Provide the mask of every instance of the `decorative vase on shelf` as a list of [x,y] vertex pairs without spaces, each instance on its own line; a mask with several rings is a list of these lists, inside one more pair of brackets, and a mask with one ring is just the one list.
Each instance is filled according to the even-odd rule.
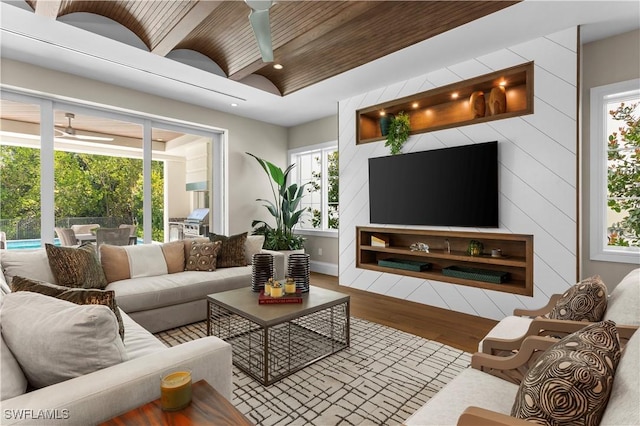
[[473,119],[480,118],[485,116],[486,108],[484,93],[481,91],[474,91],[470,97],[469,104]]
[[390,123],[394,116],[391,114],[387,114],[385,115],[384,115],[379,118],[379,123],[382,137],[383,136],[387,136],[389,128]]
[[500,114],[506,112],[506,92],[504,86],[499,86],[493,88],[490,93],[489,100],[489,110],[491,115],[495,115]]

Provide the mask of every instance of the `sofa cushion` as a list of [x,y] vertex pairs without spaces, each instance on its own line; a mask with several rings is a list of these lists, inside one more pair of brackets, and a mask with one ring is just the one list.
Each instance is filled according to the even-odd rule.
[[612,291],[608,301],[608,305],[604,317],[605,320],[611,320],[615,322],[619,325],[629,325],[640,326],[640,292],[640,268],[637,268],[626,275]]
[[43,282],[22,277],[17,276],[13,278],[12,286],[13,292],[24,291],[29,291],[38,293],[79,304],[83,305],[90,304],[98,304],[107,306],[115,313],[119,326],[119,334],[124,340],[124,328],[117,305],[114,292],[105,290],[95,289],[71,288]]
[[78,248],[68,247],[57,247],[49,243],[45,244],[48,261],[54,276],[57,284],[69,287],[92,288],[103,289],[107,284],[103,270],[96,255],[94,247],[90,244],[82,245]]
[[131,278],[128,257],[126,252],[122,246],[116,246],[105,244],[100,245],[100,260],[106,279],[108,283],[121,280],[127,279]]
[[0,314],[0,321],[2,325],[2,335],[7,345],[16,358],[32,387],[40,388],[89,373],[125,361],[127,357],[124,345],[118,333],[118,325],[115,315],[108,307],[99,305],[80,305],[32,292],[17,292],[5,296]]
[[218,255],[217,267],[222,268],[240,266],[244,266],[248,264],[245,257],[245,244],[247,237],[247,232],[230,236],[214,234],[210,234],[209,237],[212,242],[221,241],[222,246]]
[[615,378],[608,403],[600,424],[602,426],[636,425],[640,424],[640,375],[638,367],[640,366],[640,332],[636,331],[626,345],[622,356],[617,367]]
[[162,250],[159,245],[153,244],[144,244],[140,245],[126,246],[122,248],[126,251],[128,258],[131,278],[136,278],[140,277],[164,275],[168,273],[167,265]]
[[212,272],[204,271],[186,271],[179,273],[153,277],[145,277],[114,282],[108,285],[106,289],[115,291],[119,307],[124,311],[130,314],[139,311],[143,311],[205,299],[207,295],[216,292],[251,286],[251,266],[218,269]]
[[604,321],[590,325],[561,339],[544,352],[525,376],[519,387],[511,413],[515,417],[546,425],[569,424],[598,425],[608,402],[617,365],[621,355],[621,349],[617,329],[612,321]]
[[107,306],[114,314],[118,323],[118,329],[120,337],[124,340],[125,334],[124,325],[116,301],[114,292],[110,290],[90,289],[70,289],[54,297],[80,305],[89,305],[91,304]]
[[408,426],[449,425],[455,425],[462,412],[469,406],[477,406],[501,413],[508,414],[515,396],[518,389],[517,385],[473,368],[468,368],[463,371],[439,391],[423,406],[403,423]]
[[0,260],[7,283],[10,285],[14,276],[18,275],[46,282],[55,282],[55,277],[49,265],[47,254],[44,249],[37,249],[33,250],[5,250],[0,257]]
[[125,328],[125,335],[124,344],[127,354],[129,360],[135,359],[144,356],[161,351],[165,350],[168,348],[151,333],[136,322],[124,312],[120,312]]
[[194,242],[191,246],[191,251],[187,260],[185,270],[188,271],[215,271],[216,269],[217,257],[221,247],[221,241],[217,241],[215,242]]
[[0,339],[0,371],[2,375],[2,379],[0,382],[0,401],[24,394],[26,392],[28,384],[26,377],[17,361],[3,339]]
[[602,320],[604,313],[607,308],[607,288],[598,275],[585,279],[574,285],[563,294],[547,317],[552,319],[565,320],[596,322]]
[[245,248],[245,260],[247,265],[252,264],[253,259],[253,255],[261,252],[265,239],[265,235],[250,235],[246,237]]
[[184,271],[185,267],[185,263],[184,242],[181,240],[162,244],[161,247],[167,266],[168,273],[170,274]]

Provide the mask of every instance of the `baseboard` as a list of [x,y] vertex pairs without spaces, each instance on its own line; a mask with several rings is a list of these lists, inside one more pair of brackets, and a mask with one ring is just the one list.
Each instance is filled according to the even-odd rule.
[[320,273],[333,276],[339,276],[339,270],[338,265],[333,263],[323,262],[311,260],[310,263],[310,271]]

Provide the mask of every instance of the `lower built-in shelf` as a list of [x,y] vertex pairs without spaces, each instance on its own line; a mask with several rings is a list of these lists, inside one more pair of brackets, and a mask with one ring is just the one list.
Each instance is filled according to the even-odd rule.
[[[357,227],[357,242],[356,267],[365,269],[414,277],[528,296],[533,296],[533,235],[516,234],[428,230],[369,227]],[[483,280],[444,275],[443,269],[452,267],[459,269],[477,269],[508,274],[508,278],[503,282],[490,282]],[[417,262],[429,263],[429,270],[416,270],[378,265],[380,261],[389,259],[410,261],[411,265]],[[480,241],[485,250],[479,255],[471,256],[467,252],[471,240]],[[421,251],[411,251],[410,246],[415,243],[426,243],[429,247],[429,252]],[[501,257],[491,257],[491,249],[501,249]],[[372,237],[385,242],[384,246],[372,245]]]

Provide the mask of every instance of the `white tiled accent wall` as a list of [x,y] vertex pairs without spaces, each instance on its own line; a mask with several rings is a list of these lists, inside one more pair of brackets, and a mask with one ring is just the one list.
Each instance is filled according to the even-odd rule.
[[[339,102],[340,197],[339,282],[343,285],[464,313],[495,319],[510,315],[514,308],[535,308],[543,306],[551,294],[563,292],[577,280],[577,122],[577,27],[566,30],[478,57],[404,81],[356,96]],[[356,268],[355,227],[369,225],[368,174],[368,158],[389,155],[383,141],[355,146],[355,110],[503,69],[534,60],[534,114],[415,135],[411,136],[403,148],[404,153],[493,141],[499,141],[500,227],[496,229],[454,228],[459,230],[530,234],[534,235],[534,296],[530,297]],[[423,196],[428,196],[428,188],[424,188]],[[418,188],[415,196],[422,196]],[[436,229],[455,229],[447,228],[421,227]]]

